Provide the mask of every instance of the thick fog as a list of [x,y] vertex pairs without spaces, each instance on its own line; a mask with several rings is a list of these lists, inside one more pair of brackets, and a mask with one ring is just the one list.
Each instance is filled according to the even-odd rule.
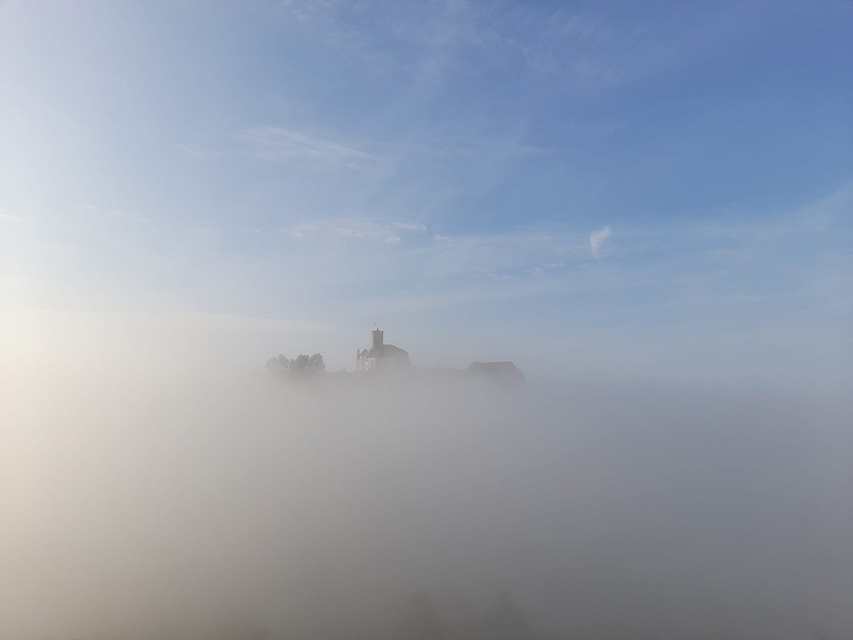
[[0,416],[0,637],[10,640],[60,639],[443,638],[852,638],[853,627],[853,441],[850,405],[779,392],[683,387],[601,376],[532,380],[522,389],[440,378],[412,383],[329,376],[320,381],[292,384],[220,354],[216,345],[186,347],[175,333],[129,340],[126,332],[42,335],[27,343],[21,329],[3,361]]

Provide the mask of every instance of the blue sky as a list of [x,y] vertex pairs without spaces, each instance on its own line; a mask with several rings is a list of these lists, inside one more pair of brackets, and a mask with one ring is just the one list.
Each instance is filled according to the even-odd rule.
[[0,303],[7,318],[23,313],[185,313],[283,322],[258,349],[276,352],[290,323],[322,328],[332,365],[347,366],[355,349],[376,321],[422,364],[467,364],[466,358],[515,359],[528,369],[546,371],[554,362],[609,371],[665,370],[672,378],[695,373],[775,378],[787,370],[795,381],[850,377],[853,275],[852,6],[847,2],[409,2],[12,2],[0,3]]

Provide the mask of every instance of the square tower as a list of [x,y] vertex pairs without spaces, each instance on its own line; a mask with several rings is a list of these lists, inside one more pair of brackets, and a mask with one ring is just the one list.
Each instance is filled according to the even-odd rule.
[[384,344],[384,332],[378,329],[372,330],[372,350],[376,356],[381,351]]

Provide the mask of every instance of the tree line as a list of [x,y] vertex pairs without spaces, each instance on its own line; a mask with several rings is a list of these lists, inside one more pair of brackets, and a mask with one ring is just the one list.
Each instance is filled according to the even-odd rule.
[[310,356],[305,354],[301,354],[291,360],[282,354],[268,360],[266,364],[267,371],[279,375],[297,377],[303,377],[321,375],[325,373],[326,369],[322,354],[316,353]]

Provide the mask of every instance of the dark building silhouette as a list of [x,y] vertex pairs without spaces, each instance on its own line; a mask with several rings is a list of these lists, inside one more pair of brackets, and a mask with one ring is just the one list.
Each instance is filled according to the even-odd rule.
[[377,328],[372,333],[372,348],[357,352],[356,371],[362,373],[383,372],[410,368],[409,353],[393,345],[384,343],[384,332]]

